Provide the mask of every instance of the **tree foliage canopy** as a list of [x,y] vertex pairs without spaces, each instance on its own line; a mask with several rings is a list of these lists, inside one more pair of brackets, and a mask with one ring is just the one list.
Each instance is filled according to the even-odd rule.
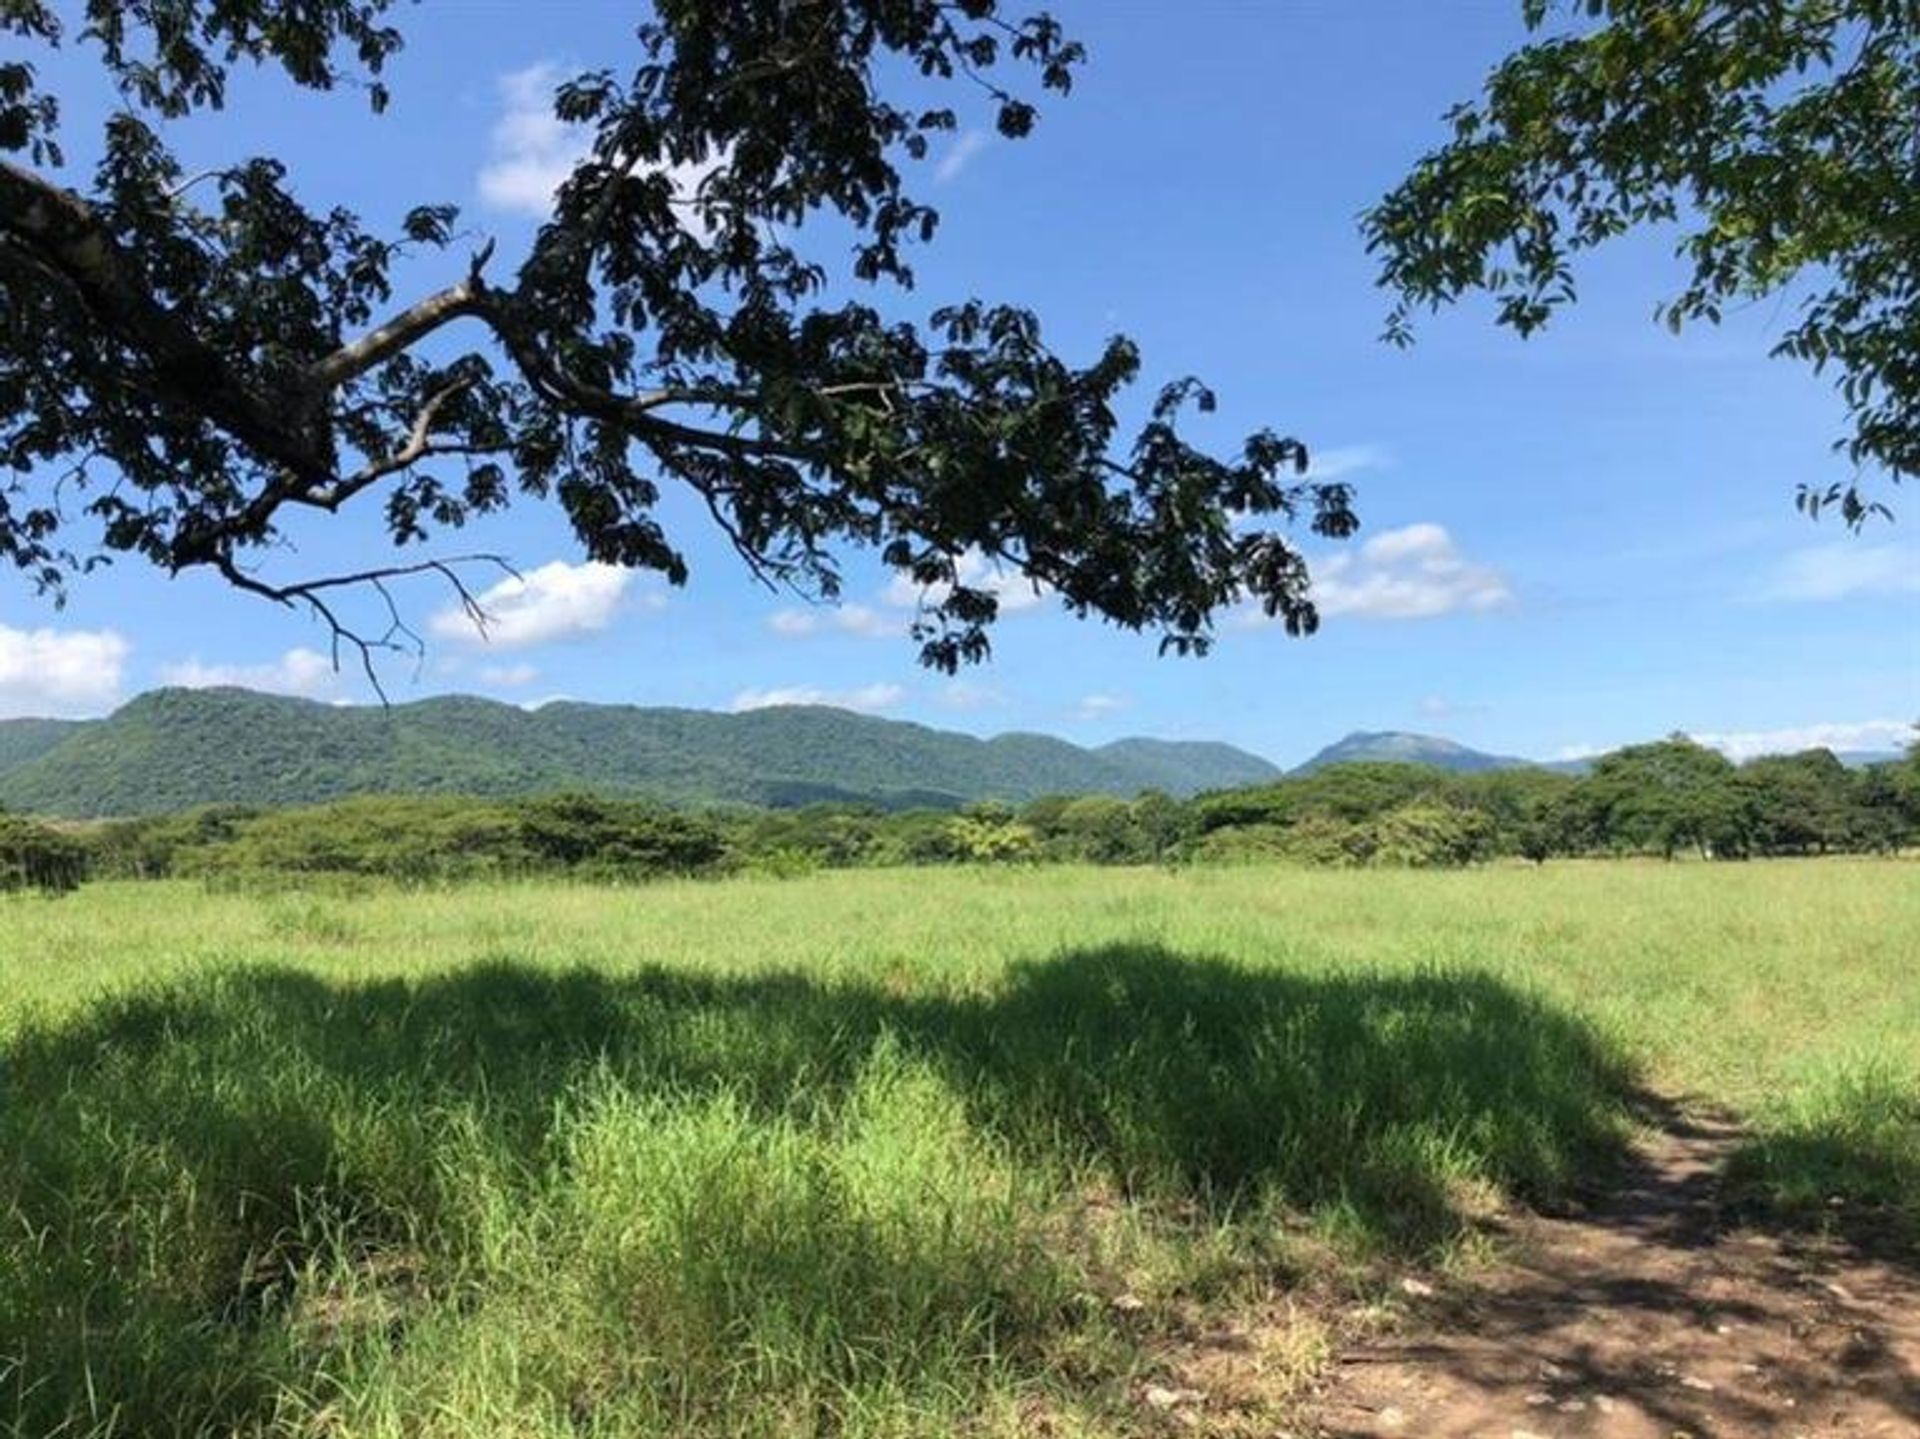
[[[844,293],[858,281],[903,290],[939,216],[907,188],[932,139],[962,123],[953,109],[908,103],[945,80],[987,100],[1001,134],[1024,137],[1038,114],[1028,92],[1067,92],[1084,53],[1048,16],[1009,19],[993,0],[658,0],[627,68],[585,72],[558,89],[555,113],[591,139],[517,270],[491,265],[493,245],[446,258],[447,284],[427,296],[395,297],[394,261],[453,249],[462,221],[432,194],[384,229],[342,209],[310,210],[281,162],[262,155],[189,176],[167,146],[166,122],[223,104],[235,66],[272,67],[307,89],[357,88],[383,110],[385,65],[403,43],[388,1],[91,0],[70,28],[42,0],[15,0],[0,11],[10,58],[0,64],[0,166],[0,554],[50,590],[103,556],[138,555],[171,572],[207,567],[242,589],[311,608],[361,650],[406,639],[404,628],[366,639],[336,618],[341,589],[429,570],[463,583],[439,558],[371,565],[361,574],[269,578],[264,555],[296,512],[379,506],[395,543],[420,543],[522,497],[558,504],[590,558],[685,579],[686,559],[655,513],[665,485],[697,494],[741,557],[763,579],[832,597],[841,547],[868,547],[928,588],[917,636],[925,662],[948,670],[985,654],[995,595],[962,581],[961,556],[983,554],[1052,589],[1069,610],[1160,635],[1163,649],[1203,652],[1219,609],[1251,598],[1297,633],[1316,627],[1302,556],[1277,534],[1234,523],[1244,515],[1301,519],[1329,537],[1355,528],[1347,487],[1308,480],[1301,443],[1264,430],[1219,457],[1182,438],[1181,420],[1214,400],[1197,380],[1168,384],[1129,439],[1116,412],[1142,358],[1123,337],[1079,367],[1052,353],[1032,312],[971,296],[949,301],[916,326]],[[90,178],[63,163],[58,97],[41,89],[33,55],[63,44],[88,49],[118,92]],[[830,270],[801,240],[845,234],[844,265]],[[900,94],[882,93],[878,75],[906,75]]]
[[[1281,860],[1342,867],[1449,868],[1496,860],[1640,854],[1735,861],[1762,856],[1898,852],[1920,840],[1920,745],[1902,759],[1851,770],[1825,749],[1757,759],[1739,767],[1679,736],[1610,753],[1582,777],[1531,768],[1463,773],[1394,762],[1345,764],[1182,800],[1150,789],[1129,800],[1112,795],[1047,795],[1018,806],[992,800],[955,809],[890,809],[845,801],[787,809],[733,807],[675,811],[648,802],[584,794],[508,797],[366,794],[316,806],[276,809],[216,807],[77,826],[71,836],[15,820],[16,833],[69,858],[66,871],[39,860],[38,876],[150,878],[176,874],[270,881],[339,875],[428,882],[550,873],[623,883],[668,874],[805,874],[821,868],[968,863],[1162,864]],[[8,820],[0,815],[0,890],[8,884]],[[16,870],[14,883],[48,883]]]
[[[1496,301],[1498,322],[1529,335],[1575,296],[1575,258],[1630,229],[1672,223],[1689,277],[1660,310],[1669,325],[1718,320],[1728,307],[1775,294],[1797,294],[1801,305],[1773,352],[1834,372],[1853,425],[1840,447],[1857,467],[1883,467],[1895,481],[1920,473],[1920,4],[1913,0],[1577,0],[1525,0],[1525,19],[1541,36],[1502,62],[1488,79],[1483,100],[1450,111],[1451,140],[1423,158],[1365,221],[1384,284],[1399,295],[1387,334],[1404,342],[1414,313],[1483,290]],[[1800,486],[1799,506],[1812,513],[1836,503],[1850,525],[1883,508],[1854,483]],[[1550,15],[1568,10],[1581,19],[1568,33],[1544,34]]]

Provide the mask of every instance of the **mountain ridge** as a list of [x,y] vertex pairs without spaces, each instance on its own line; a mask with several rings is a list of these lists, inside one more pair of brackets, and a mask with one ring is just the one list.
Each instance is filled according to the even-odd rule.
[[1054,736],[1018,732],[983,738],[820,706],[780,706],[737,713],[554,701],[531,710],[475,696],[439,696],[392,706],[341,706],[235,688],[150,690],[99,721],[0,721],[0,808],[73,818],[146,814],[219,803],[274,806],[317,802],[362,793],[528,794],[576,788],[678,804],[741,803],[787,807],[821,801],[948,807],[984,800],[1025,801],[1046,793],[1134,793],[1155,788],[1181,795],[1278,779],[1283,771],[1267,760],[1221,743],[1135,739],[1089,749]]
[[[0,719],[0,808],[70,818],[149,814],[220,803],[272,807],[378,793],[457,793],[503,797],[574,789],[688,805],[736,803],[786,808],[821,802],[949,808],[986,800],[1021,802],[1049,793],[1135,794],[1152,788],[1180,796],[1275,781],[1345,763],[1414,763],[1464,774],[1525,767],[1584,774],[1593,760],[1535,761],[1481,751],[1440,736],[1393,730],[1354,730],[1289,770],[1227,743],[1130,737],[1087,748],[1045,733],[1013,731],[986,738],[818,705],[776,706],[737,713],[554,700],[530,709],[481,696],[444,695],[387,706],[346,706],[237,688],[169,689],[137,695],[104,719]],[[1837,756],[1851,767],[1900,758],[1897,752],[1850,752]]]

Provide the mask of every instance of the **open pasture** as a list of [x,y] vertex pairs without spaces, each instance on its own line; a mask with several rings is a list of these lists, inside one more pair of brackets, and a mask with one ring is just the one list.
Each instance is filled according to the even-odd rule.
[[1749,1127],[1729,1191],[1757,1211],[1812,1224],[1858,1214],[1909,1246],[1920,1225],[1920,873],[1899,861],[1736,864],[1578,863],[1460,873],[1092,869],[871,871],[618,889],[553,885],[214,893],[181,884],[108,885],[0,909],[0,1435],[466,1436],[1145,1433],[1166,1422],[1153,1400],[1193,1378],[1194,1336],[1228,1325],[1245,1340],[1209,1374],[1219,1426],[1266,1433],[1329,1346],[1329,1315],[1387,1293],[1408,1266],[1466,1266],[1485,1256],[1480,1219],[1504,1204],[1548,1205],[1603,1185],[1650,1092],[1733,1110]]

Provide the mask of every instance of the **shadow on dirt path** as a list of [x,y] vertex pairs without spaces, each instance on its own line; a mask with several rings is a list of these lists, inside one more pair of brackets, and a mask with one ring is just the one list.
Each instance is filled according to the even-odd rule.
[[1647,1116],[1651,1131],[1615,1187],[1583,1214],[1515,1219],[1509,1232],[1516,1258],[1456,1294],[1434,1293],[1399,1331],[1345,1353],[1317,1406],[1314,1433],[1327,1439],[1730,1439],[1734,1436],[1920,1437],[1920,1273],[1899,1261],[1840,1242],[1736,1225],[1719,1207],[1719,1175],[1744,1134],[1727,1119],[1660,1104]]

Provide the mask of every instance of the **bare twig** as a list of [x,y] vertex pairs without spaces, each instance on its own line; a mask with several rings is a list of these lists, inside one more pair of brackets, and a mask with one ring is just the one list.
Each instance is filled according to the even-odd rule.
[[[266,584],[241,568],[227,552],[219,552],[207,560],[231,585],[289,607],[303,604],[328,627],[332,665],[338,672],[343,645],[358,652],[363,672],[383,705],[391,704],[375,665],[375,655],[384,652],[424,656],[425,646],[419,635],[404,623],[387,583],[393,579],[435,573],[451,586],[465,615],[484,633],[490,618],[455,566],[481,564],[496,566],[512,578],[521,578],[517,569],[499,554],[481,553],[373,569],[281,585]],[[354,587],[373,588],[388,608],[390,623],[384,634],[370,638],[342,620],[323,594]]]

